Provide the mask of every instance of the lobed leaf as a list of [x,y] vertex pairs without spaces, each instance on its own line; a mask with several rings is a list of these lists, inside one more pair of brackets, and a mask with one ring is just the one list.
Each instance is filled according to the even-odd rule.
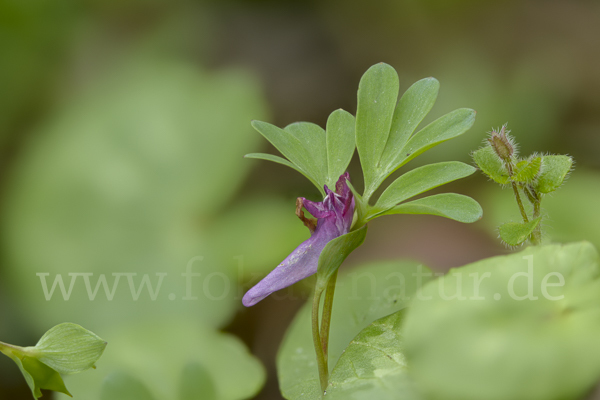
[[500,238],[507,244],[511,246],[517,246],[525,242],[529,237],[541,221],[542,217],[539,217],[535,219],[528,222],[521,222],[523,223],[514,222],[506,223],[500,226],[499,229]]
[[418,81],[411,86],[402,96],[398,102],[393,117],[389,137],[384,150],[380,164],[384,167],[383,172],[386,177],[396,169],[395,166],[399,164],[402,157],[402,150],[414,131],[431,109],[435,103],[439,90],[439,83],[435,78],[429,77]]
[[319,188],[320,192],[325,195],[324,189],[318,182],[314,180],[312,176],[308,174],[303,170],[298,167],[294,164],[287,160],[283,158],[278,156],[265,153],[251,153],[244,156],[246,158],[256,159],[260,159],[277,163],[287,166],[295,170],[303,175],[312,182],[315,186]]
[[394,171],[414,158],[426,151],[446,141],[456,137],[467,131],[474,124],[476,112],[471,109],[461,108],[453,111],[437,119],[412,136],[407,142],[392,168],[390,173]]
[[510,182],[510,178],[504,165],[491,146],[486,146],[473,152],[472,155],[474,161],[484,174],[497,183],[502,184],[507,184]]
[[573,164],[573,160],[571,157],[563,155],[551,155],[549,156],[543,156],[543,166],[541,174],[540,174],[536,188],[539,193],[549,193],[554,191],[562,185]]
[[330,188],[334,188],[337,181],[342,174],[345,173],[354,153],[355,147],[355,117],[351,114],[341,109],[332,112],[327,120],[326,131],[327,167],[328,175],[326,183]]
[[388,210],[403,201],[424,192],[445,184],[470,175],[475,172],[475,168],[462,162],[454,161],[426,165],[412,170],[404,174],[395,180],[382,194],[374,207],[376,212],[380,212]]
[[313,164],[312,156],[306,149],[302,143],[295,134],[265,122],[257,121],[253,121],[252,126],[260,133],[288,159],[302,171],[304,175],[309,176],[311,181],[315,182],[321,186],[324,184],[318,171],[318,167]]
[[540,172],[542,161],[541,157],[533,157],[532,159],[526,160],[521,161],[517,164],[512,177],[513,181],[521,183],[530,184],[534,182],[538,176]]
[[285,127],[284,131],[290,133],[300,141],[309,157],[310,167],[315,175],[315,180],[322,186],[326,183],[328,176],[328,165],[326,145],[326,133],[321,127],[313,123],[305,122],[295,122]]
[[395,107],[398,99],[399,85],[399,78],[393,67],[384,63],[379,63],[368,69],[362,77],[359,85],[356,121],[356,144],[363,170],[366,192],[370,194],[375,178],[379,175],[380,161],[389,136]]
[[426,197],[398,205],[374,217],[378,217],[383,215],[402,214],[424,214],[440,216],[465,223],[472,223],[481,219],[483,212],[479,203],[470,197],[464,195],[452,193],[444,193]]

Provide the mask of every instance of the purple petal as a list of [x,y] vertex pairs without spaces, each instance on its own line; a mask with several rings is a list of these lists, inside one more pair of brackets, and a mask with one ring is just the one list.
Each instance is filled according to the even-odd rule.
[[314,202],[301,198],[303,207],[317,218],[317,225],[310,238],[297,247],[289,256],[261,281],[244,295],[242,302],[247,307],[254,305],[272,293],[289,286],[317,272],[319,257],[326,244],[333,239],[349,232],[351,226],[354,210],[354,199],[346,183],[350,176],[346,173],[341,176],[336,184],[336,192],[333,192],[325,185],[326,196],[323,202]]

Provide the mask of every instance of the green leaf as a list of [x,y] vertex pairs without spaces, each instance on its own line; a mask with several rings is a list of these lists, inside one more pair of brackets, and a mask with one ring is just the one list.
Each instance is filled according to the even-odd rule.
[[143,382],[126,372],[122,372],[114,372],[107,376],[102,385],[99,398],[101,400],[154,400],[155,398],[147,387]]
[[269,123],[258,121],[252,121],[252,126],[260,133],[288,159],[301,170],[304,171],[303,174],[311,177],[311,181],[320,185],[324,184],[324,180],[319,171],[319,162],[313,163],[313,157],[307,150],[303,143],[298,137],[301,133],[294,131],[294,133],[287,130],[281,129]]
[[359,229],[338,237],[328,242],[319,257],[318,264],[316,289],[325,289],[330,278],[339,268],[348,255],[361,245],[365,239],[367,231],[367,224]]
[[284,165],[289,167],[295,170],[303,175],[313,183],[317,187],[318,187],[321,193],[325,195],[324,189],[318,182],[313,179],[313,177],[297,166],[289,161],[281,157],[274,155],[263,153],[252,153],[244,155],[245,158],[260,159],[270,161]]
[[392,170],[397,169],[422,153],[446,141],[461,135],[469,129],[474,124],[476,112],[472,109],[462,108],[453,111],[437,119],[413,135],[408,141],[404,147],[401,154]]
[[327,121],[326,132],[327,154],[328,178],[327,182],[328,187],[333,188],[339,178],[346,170],[352,158],[355,148],[355,119],[353,115],[341,109],[332,112]]
[[374,207],[374,212],[381,212],[386,211],[403,201],[424,192],[453,181],[470,175],[475,172],[475,168],[462,162],[455,161],[425,165],[412,170],[404,174],[395,180],[382,194]]
[[[375,320],[405,308],[419,287],[433,276],[430,270],[417,263],[393,261],[366,265],[339,274],[333,306],[329,348],[329,364],[332,369],[340,356],[357,334]],[[277,366],[280,388],[284,397],[289,400],[301,399],[306,400],[321,399],[321,394],[316,359],[311,332],[311,304],[305,304],[296,316],[287,331],[277,357]]]
[[473,152],[472,155],[474,161],[484,174],[499,184],[507,184],[511,181],[504,165],[491,146],[486,146]]
[[72,374],[84,371],[93,367],[104,351],[107,344],[105,341],[92,332],[87,330],[80,326],[72,323],[62,323],[52,328],[43,335],[32,351],[40,361],[62,374]]
[[349,399],[362,400],[415,400],[421,398],[417,394],[408,376],[407,365],[403,350],[403,338],[400,330],[404,314],[403,310],[377,320],[361,331],[352,341],[341,356],[331,374],[326,393],[326,399],[343,400]]
[[517,246],[525,242],[529,237],[541,221],[542,217],[539,217],[526,223],[524,222],[520,223],[516,222],[505,223],[499,227],[499,234],[501,239],[507,244],[511,246]]
[[516,182],[529,184],[534,182],[538,176],[540,172],[542,161],[541,157],[534,157],[528,160],[524,160],[518,163],[517,164],[513,175],[512,180]]
[[297,138],[304,147],[309,157],[309,166],[314,172],[315,180],[319,183],[321,187],[327,182],[328,174],[328,166],[326,136],[325,130],[315,124],[307,122],[294,122],[283,129]]
[[356,144],[363,170],[365,185],[365,194],[367,198],[376,188],[372,187],[374,180],[379,174],[380,160],[389,136],[395,107],[398,99],[399,81],[396,71],[386,63],[379,63],[368,69],[362,77],[359,85],[356,121]]
[[451,400],[562,399],[582,399],[597,382],[600,372],[600,262],[599,254],[590,243],[581,242],[564,245],[535,246],[510,255],[489,258],[452,270],[444,277],[425,285],[408,310],[403,327],[405,351],[412,377],[426,398]]
[[214,384],[206,367],[201,364],[196,362],[197,363],[189,363],[184,367],[179,395],[179,400],[217,400],[218,398]]
[[406,143],[417,127],[432,108],[436,100],[439,89],[439,82],[434,78],[431,77],[422,79],[415,83],[403,94],[398,103],[394,112],[390,133],[382,156],[381,165],[384,167],[383,172],[386,177],[394,171],[402,158],[402,151]]
[[543,165],[541,174],[540,174],[536,188],[539,193],[549,193],[554,191],[562,185],[573,164],[573,160],[571,157],[563,155],[551,155],[549,156],[543,156]]
[[464,195],[452,193],[444,193],[426,197],[409,202],[401,204],[371,218],[379,217],[383,215],[402,214],[426,214],[439,216],[452,219],[464,223],[472,223],[481,219],[483,211],[479,203],[470,197]]
[[21,358],[17,357],[11,357],[16,362],[33,394],[35,399],[42,397],[41,389],[50,390],[66,394],[72,397],[66,387],[62,378],[58,372],[43,363],[34,357],[25,356]]

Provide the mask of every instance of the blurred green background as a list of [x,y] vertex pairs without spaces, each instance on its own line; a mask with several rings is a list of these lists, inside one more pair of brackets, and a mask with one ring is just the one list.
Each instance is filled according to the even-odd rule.
[[[341,107],[355,114],[357,81],[368,67],[383,60],[399,71],[402,91],[418,79],[432,75],[441,81],[440,96],[427,121],[462,106],[478,111],[476,124],[468,133],[423,155],[418,162],[469,160],[469,152],[477,148],[488,130],[508,122],[524,154],[553,152],[574,155],[576,171],[561,190],[545,201],[549,241],[589,240],[600,247],[600,156],[600,3],[596,1],[388,0],[366,2],[334,0],[311,1],[57,0],[0,0],[0,341],[31,346],[51,326],[67,321],[81,324],[110,342],[96,369],[65,381],[76,399],[113,399],[121,384],[136,389],[127,398],[175,399],[203,392],[206,399],[280,399],[274,365],[275,354],[284,331],[309,291],[310,282],[304,282],[245,310],[240,295],[309,235],[294,214],[296,196],[318,200],[318,191],[299,174],[275,164],[241,158],[247,153],[258,151],[276,152],[249,125],[253,118],[283,126],[296,121],[311,121],[323,126],[330,112]],[[369,259],[414,258],[441,272],[494,254],[508,253],[496,240],[495,225],[519,217],[516,207],[503,201],[510,193],[475,175],[446,189],[471,195],[482,203],[485,218],[472,226],[428,216],[394,216],[373,221],[365,245],[349,258],[345,269]],[[12,360],[0,358],[0,399],[27,399],[32,397]],[[63,299],[58,286],[51,300],[46,300],[38,274],[45,274],[50,289],[56,274],[62,274],[66,288],[76,279],[68,301]],[[103,273],[111,289],[117,274],[123,274],[110,301],[102,288],[90,301],[82,274],[88,273],[92,290]],[[145,273],[153,287],[164,277],[154,300],[145,288],[134,301],[129,285],[139,288]],[[354,183],[362,185],[357,158],[349,167]],[[196,274],[189,289],[182,275],[188,267]]]

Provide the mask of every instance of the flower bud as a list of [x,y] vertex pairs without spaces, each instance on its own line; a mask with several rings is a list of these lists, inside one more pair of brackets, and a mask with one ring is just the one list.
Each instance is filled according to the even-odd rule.
[[491,135],[488,141],[495,152],[503,161],[509,161],[513,157],[515,150],[511,138],[507,136],[506,125],[503,125],[499,132],[492,130]]

